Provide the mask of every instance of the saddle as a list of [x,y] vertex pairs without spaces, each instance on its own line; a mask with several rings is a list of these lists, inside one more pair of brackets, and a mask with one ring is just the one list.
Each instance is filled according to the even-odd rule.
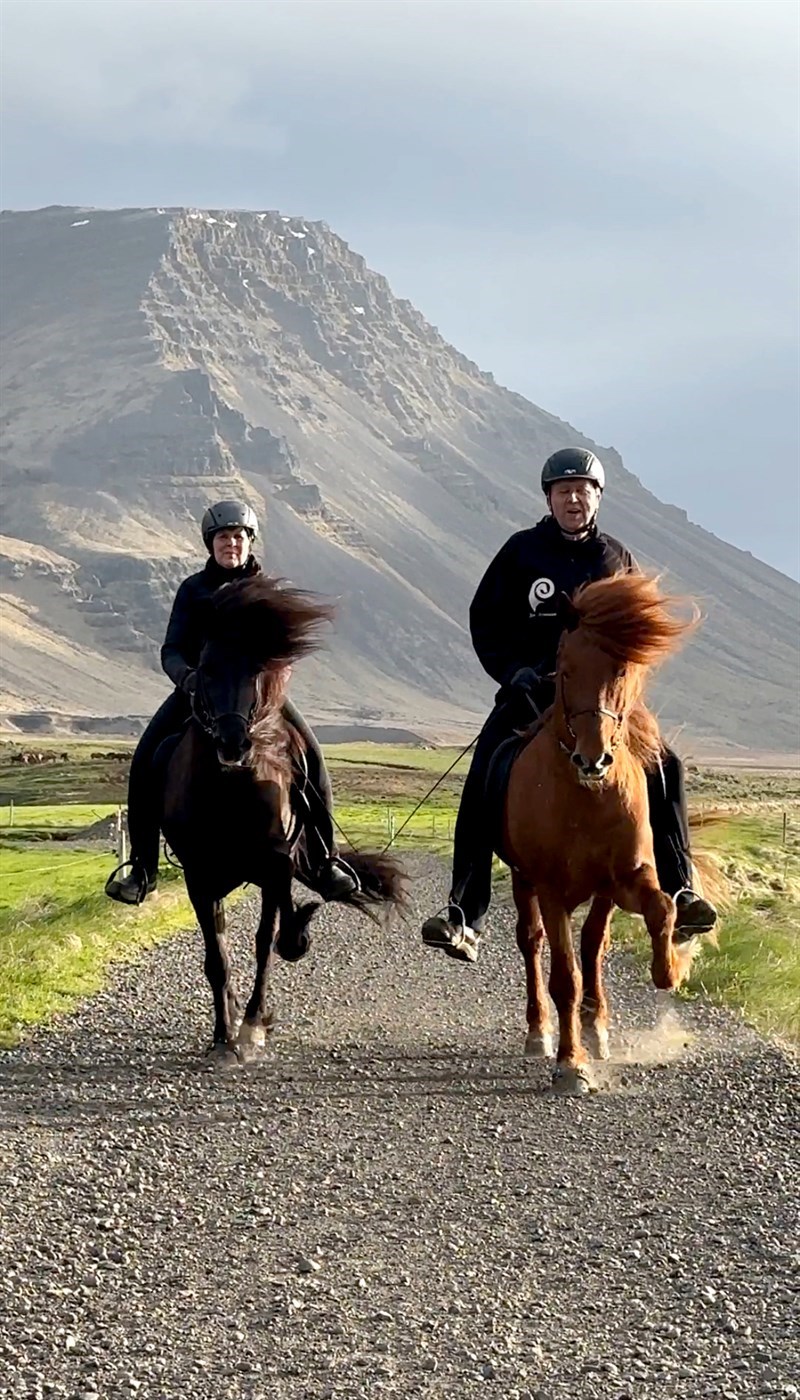
[[490,829],[494,850],[503,858],[502,846],[503,820],[506,795],[512,767],[523,748],[537,735],[549,714],[549,710],[542,710],[534,723],[522,731],[516,731],[499,743],[491,758],[487,769],[484,789]]

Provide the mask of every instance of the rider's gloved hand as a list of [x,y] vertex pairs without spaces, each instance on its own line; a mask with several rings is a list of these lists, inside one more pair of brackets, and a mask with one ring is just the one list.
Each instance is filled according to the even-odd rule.
[[509,688],[529,694],[537,688],[541,682],[542,677],[538,669],[530,666],[523,666],[510,679],[508,683]]
[[523,722],[539,713],[539,707],[536,702],[536,695],[542,681],[542,677],[538,669],[530,666],[523,666],[515,671],[504,684],[496,698],[496,702],[510,706]]
[[193,669],[188,671],[181,682],[181,690],[193,701],[197,686],[197,671]]

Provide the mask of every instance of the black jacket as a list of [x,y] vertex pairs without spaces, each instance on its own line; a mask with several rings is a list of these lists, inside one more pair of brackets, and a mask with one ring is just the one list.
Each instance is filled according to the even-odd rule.
[[502,686],[522,667],[532,667],[544,674],[554,670],[559,639],[562,629],[558,607],[560,594],[572,595],[581,584],[607,577],[616,572],[637,570],[636,560],[619,541],[594,529],[587,539],[575,543],[564,536],[555,520],[549,515],[535,525],[512,536],[494,558],[481,581],[470,608],[470,628],[474,649],[484,669]]
[[173,605],[161,654],[162,668],[177,687],[183,688],[187,678],[195,669],[207,636],[208,618],[212,599],[219,588],[225,584],[260,572],[260,564],[251,556],[243,567],[236,569],[224,569],[210,558],[203,570],[187,578],[179,587]]

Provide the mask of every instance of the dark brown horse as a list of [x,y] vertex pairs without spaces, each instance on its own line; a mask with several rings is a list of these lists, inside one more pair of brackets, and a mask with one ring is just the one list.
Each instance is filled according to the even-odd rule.
[[[640,700],[648,670],[674,650],[697,618],[680,616],[680,601],[662,594],[655,579],[628,573],[588,584],[572,600],[558,655],[555,702],[543,724],[519,754],[511,772],[504,813],[503,856],[512,868],[518,945],[525,961],[527,981],[527,1053],[548,1056],[553,1052],[548,1005],[541,967],[542,944],[546,933],[550,948],[550,988],[560,1021],[554,1088],[576,1094],[593,1087],[582,1037],[595,1059],[608,1057],[608,1007],[601,974],[614,905],[644,918],[652,943],[652,977],[656,987],[672,989],[688,974],[692,945],[674,945],[675,901],[658,887],[644,771],[659,761],[661,745],[657,723]],[[592,902],[581,933],[579,963],[573,944],[570,915],[588,899]]]
[[[310,901],[295,908],[292,897],[293,856],[296,821],[290,798],[294,748],[300,743],[284,722],[281,709],[290,664],[319,645],[320,625],[331,618],[331,607],[319,598],[261,575],[225,586],[216,597],[197,674],[193,716],[166,764],[163,833],[184,868],[187,889],[205,940],[205,970],[214,998],[213,1050],[224,1062],[250,1058],[264,1045],[273,1021],[269,1003],[269,969],[274,948],[286,960],[297,960],[309,949],[308,923],[319,905]],[[256,935],[256,977],[239,1026],[225,931],[224,897],[246,882],[261,889],[261,915]],[[391,857],[347,851],[360,888],[342,901],[366,912],[400,906],[404,902],[403,872]]]

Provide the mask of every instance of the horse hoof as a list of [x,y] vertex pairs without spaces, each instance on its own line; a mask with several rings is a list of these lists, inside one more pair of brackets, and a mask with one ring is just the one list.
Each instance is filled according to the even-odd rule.
[[552,1058],[554,1054],[554,1043],[552,1034],[548,1031],[537,1033],[529,1031],[525,1041],[525,1055],[535,1058],[546,1059]]
[[553,1092],[561,1096],[581,1096],[592,1092],[596,1089],[596,1085],[587,1067],[583,1065],[575,1067],[558,1065],[553,1072],[552,1081]]
[[310,935],[303,933],[293,942],[278,940],[276,947],[279,954],[283,961],[290,962],[298,961],[308,953],[312,941]]
[[599,1061],[605,1061],[609,1059],[609,1033],[605,1027],[585,1026],[582,1032],[582,1037],[585,1047],[592,1058]]
[[212,1069],[227,1071],[236,1069],[240,1067],[241,1061],[235,1046],[226,1042],[215,1042],[207,1053],[207,1062]]
[[240,1027],[237,1039],[237,1051],[243,1063],[249,1063],[259,1058],[266,1046],[267,1034],[267,1029],[261,1022],[251,1023],[245,1020]]

